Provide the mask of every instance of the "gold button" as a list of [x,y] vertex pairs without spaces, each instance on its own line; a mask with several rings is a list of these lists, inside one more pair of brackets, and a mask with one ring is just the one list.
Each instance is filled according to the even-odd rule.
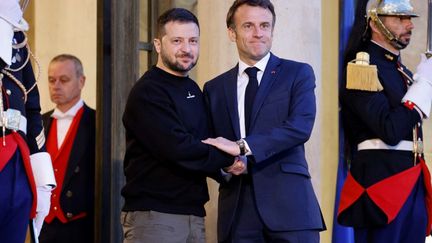
[[70,196],[71,198],[73,194],[72,191],[68,190],[66,193],[66,196],[70,198]]
[[54,210],[57,210],[57,207],[55,205]]
[[70,219],[71,217],[72,219],[73,215],[72,213],[68,213],[67,212],[66,217]]
[[75,173],[79,173],[80,169],[80,168],[81,167],[77,166],[74,171]]
[[56,198],[57,195],[55,194],[51,195],[54,197],[52,198]]

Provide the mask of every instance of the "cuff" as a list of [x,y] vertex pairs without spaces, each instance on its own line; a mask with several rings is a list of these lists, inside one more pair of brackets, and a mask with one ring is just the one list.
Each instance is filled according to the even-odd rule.
[[54,174],[50,155],[46,152],[41,152],[30,155],[30,160],[34,177],[35,179],[36,187],[44,186],[48,186],[47,185],[52,187],[52,189],[56,187],[56,183]]
[[419,115],[421,119],[423,119],[425,115],[424,116],[423,112],[415,105],[416,104],[410,101],[406,101],[403,103],[405,107],[406,107],[410,110],[416,110]]

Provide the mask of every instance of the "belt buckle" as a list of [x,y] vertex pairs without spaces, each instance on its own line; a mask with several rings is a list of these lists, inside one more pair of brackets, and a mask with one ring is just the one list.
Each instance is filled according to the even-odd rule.
[[423,142],[420,140],[416,141],[414,141],[413,144],[413,152],[417,154],[422,154],[424,149]]
[[18,131],[21,117],[21,114],[19,110],[13,109],[8,109],[8,110],[4,112],[4,118],[2,119],[0,119],[0,126],[16,131]]

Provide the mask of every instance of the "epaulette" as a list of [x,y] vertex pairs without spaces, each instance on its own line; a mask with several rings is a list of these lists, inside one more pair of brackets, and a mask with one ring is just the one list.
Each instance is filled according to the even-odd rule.
[[356,55],[356,59],[348,63],[347,67],[346,88],[349,89],[367,91],[382,91],[383,87],[380,82],[378,78],[377,68],[376,65],[369,65],[369,54],[365,52],[358,52]]

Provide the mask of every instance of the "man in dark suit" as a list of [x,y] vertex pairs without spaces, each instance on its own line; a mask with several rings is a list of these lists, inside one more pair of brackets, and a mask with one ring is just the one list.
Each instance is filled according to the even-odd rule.
[[58,186],[52,193],[50,213],[45,219],[45,223],[40,236],[40,243],[59,242],[93,242],[94,173],[95,161],[95,111],[87,106],[81,98],[81,91],[84,86],[85,78],[81,61],[77,57],[67,54],[61,54],[51,60],[48,70],[48,81],[51,100],[56,104],[56,108],[44,114],[43,119],[47,136],[47,149],[51,156]]
[[240,155],[247,165],[247,173],[240,176],[233,176],[220,186],[218,221],[218,242],[319,242],[319,232],[325,228],[319,205],[313,190],[304,151],[304,144],[310,137],[315,117],[314,75],[311,67],[307,64],[281,59],[270,53],[275,17],[274,7],[269,0],[236,0],[231,7],[227,16],[228,33],[231,40],[236,43],[240,59],[238,65],[205,84],[204,91],[207,100],[214,132],[218,138],[203,141],[236,156]]

